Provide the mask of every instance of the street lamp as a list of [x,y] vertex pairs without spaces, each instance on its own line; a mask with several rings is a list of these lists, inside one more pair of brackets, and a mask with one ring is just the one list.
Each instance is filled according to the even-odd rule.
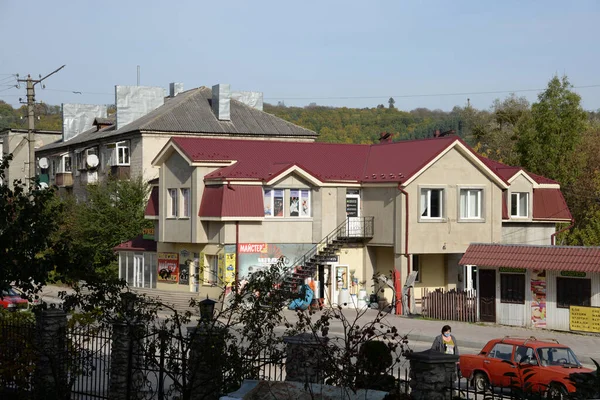
[[208,321],[213,319],[216,301],[209,299],[207,294],[207,298],[199,302],[200,314],[200,320],[203,321]]

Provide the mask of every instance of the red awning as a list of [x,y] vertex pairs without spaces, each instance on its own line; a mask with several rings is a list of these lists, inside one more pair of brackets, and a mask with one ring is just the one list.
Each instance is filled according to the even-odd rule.
[[476,265],[480,267],[491,267],[495,268],[502,267],[521,268],[541,270],[563,270],[593,272],[600,272],[600,247],[553,246],[515,245],[491,244],[471,244],[460,261],[459,265]]
[[199,213],[199,217],[212,218],[224,218],[247,217],[260,218],[264,217],[263,194],[262,187],[253,185],[220,185],[218,186],[205,186],[203,193]]
[[153,240],[147,239],[143,239],[143,235],[139,235],[133,239],[122,243],[115,247],[113,250],[118,251],[136,251],[157,252],[157,242]]
[[563,221],[570,221],[572,217],[567,204],[560,190],[561,189],[533,189],[533,219],[536,220]]
[[158,216],[159,214],[159,188],[157,187],[152,187],[151,193],[145,210],[145,216]]

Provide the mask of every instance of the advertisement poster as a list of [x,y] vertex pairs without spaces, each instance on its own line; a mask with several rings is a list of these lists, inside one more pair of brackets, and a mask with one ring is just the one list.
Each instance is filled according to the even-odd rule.
[[348,267],[346,266],[339,266],[337,267],[336,268],[336,279],[337,289],[348,289]]
[[[314,247],[314,244],[283,244],[261,243],[240,243],[238,246],[238,258],[239,277],[240,281],[245,280],[250,274],[271,266],[273,264],[277,263],[280,257],[284,256],[284,265],[291,267],[293,262],[305,254]],[[226,253],[232,253],[235,258],[235,245],[228,245],[224,247]]]
[[546,271],[542,270],[532,270],[531,277],[531,282],[532,300],[531,305],[532,309],[531,312],[532,326],[538,328],[546,328]]
[[181,250],[179,260],[180,264],[179,265],[179,285],[189,285],[189,265],[192,260],[190,258],[190,253],[186,250]]
[[158,252],[158,266],[157,281],[164,283],[177,283],[178,279],[179,271],[179,257],[178,253],[174,253]]
[[223,281],[225,285],[231,285],[235,280],[235,271],[236,253],[225,253],[225,269]]
[[299,198],[299,193],[300,191],[296,189],[296,190],[292,189],[291,191],[290,189],[290,216],[296,217],[299,216],[299,205],[300,207]]

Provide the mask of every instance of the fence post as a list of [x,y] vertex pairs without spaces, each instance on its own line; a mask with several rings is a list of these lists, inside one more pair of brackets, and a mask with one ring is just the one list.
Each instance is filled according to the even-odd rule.
[[140,398],[144,394],[141,393],[143,377],[141,369],[142,359],[141,333],[144,327],[132,317],[132,313],[135,306],[136,299],[136,295],[132,293],[122,293],[122,300],[125,310],[125,315],[113,323],[112,346],[111,350],[109,388],[109,398],[112,400],[128,400]]
[[294,336],[284,337],[283,339],[286,346],[286,381],[292,381],[306,383],[324,383],[324,377],[322,371],[322,363],[326,356],[328,339],[327,337],[318,337],[309,333],[304,333]]
[[422,352],[409,353],[405,356],[410,362],[410,376],[411,398],[415,400],[448,400],[452,399],[452,386],[456,379],[456,364],[459,358],[458,356],[444,354],[430,349]]
[[60,309],[52,308],[39,311],[36,316],[36,329],[35,342],[38,355],[34,375],[34,399],[70,399],[70,390],[68,382],[68,368],[69,364],[68,359],[67,334],[66,330],[67,324],[67,317],[65,312]]
[[190,393],[189,400],[218,400],[222,394],[224,380],[223,359],[225,356],[225,346],[226,328],[218,325],[216,321],[201,322],[195,327],[188,327],[188,334],[190,338],[189,360],[188,367],[188,387],[183,389]]

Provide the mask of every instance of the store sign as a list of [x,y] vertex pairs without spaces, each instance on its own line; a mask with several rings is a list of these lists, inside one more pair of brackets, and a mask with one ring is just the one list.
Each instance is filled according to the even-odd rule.
[[600,333],[600,307],[570,306],[570,313],[569,317],[570,323],[570,330],[575,331],[589,332]]
[[142,231],[143,239],[152,240],[154,240],[155,230],[154,228],[144,228]]
[[586,277],[586,272],[576,271],[561,271],[560,274],[561,276],[566,277],[578,277],[582,278]]
[[327,256],[322,256],[320,259],[324,262],[331,263],[335,263],[339,262],[339,256],[337,255],[329,255]]
[[179,274],[179,253],[158,252],[158,266],[157,281],[165,283],[177,283]]
[[502,273],[525,273],[526,271],[526,269],[524,268],[520,268],[504,267],[500,267],[499,270]]
[[238,252],[241,253],[267,253],[268,247],[269,246],[265,243],[239,243],[238,246]]

